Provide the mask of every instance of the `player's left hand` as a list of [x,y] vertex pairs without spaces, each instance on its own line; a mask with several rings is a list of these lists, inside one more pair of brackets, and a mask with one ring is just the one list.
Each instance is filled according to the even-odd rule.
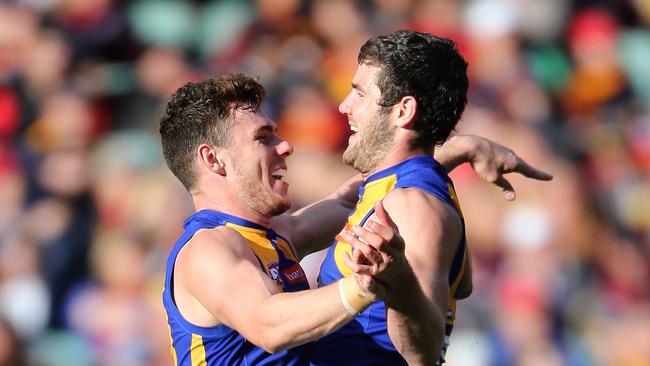
[[365,227],[353,226],[350,233],[345,230],[341,233],[341,237],[354,248],[351,256],[344,252],[344,261],[352,271],[358,274],[368,275],[383,283],[389,283],[407,269],[408,265],[405,254],[405,244],[403,239],[397,231],[397,227],[385,210],[381,201],[375,204],[375,220],[369,220]]
[[529,178],[537,180],[546,181],[552,180],[553,176],[530,165],[510,149],[490,140],[477,136],[471,136],[474,140],[473,142],[474,148],[469,156],[471,166],[479,177],[495,185],[501,189],[506,199],[511,201],[515,199],[516,195],[514,189],[508,180],[504,178],[504,174],[513,173],[519,173]]

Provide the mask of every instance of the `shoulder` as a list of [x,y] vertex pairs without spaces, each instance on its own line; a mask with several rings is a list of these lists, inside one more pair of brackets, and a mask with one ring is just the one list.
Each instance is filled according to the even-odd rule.
[[460,219],[455,209],[447,203],[443,201],[436,196],[420,188],[414,187],[407,187],[405,188],[397,188],[389,192],[383,200],[384,205],[388,210],[392,209],[399,212],[402,212],[411,216],[417,216],[420,212],[435,213],[443,217],[455,218]]
[[450,206],[428,193],[416,188],[394,189],[385,198],[383,204],[386,212],[396,225],[397,231],[404,239],[406,256],[421,280],[428,277],[423,273],[431,273],[448,274],[454,254],[461,243],[463,232],[461,220],[457,212]]
[[430,193],[418,188],[399,188],[393,190],[387,194],[383,201],[384,206],[387,211],[395,221],[401,231],[403,226],[411,226],[418,227],[428,232],[432,231],[441,235],[447,236],[451,239],[460,239],[460,234],[462,226],[460,217],[455,209],[435,196]]
[[219,226],[214,228],[198,230],[178,254],[176,268],[187,266],[192,267],[199,265],[215,266],[215,264],[226,262],[238,258],[246,258],[251,252],[246,240],[237,230],[224,226]]

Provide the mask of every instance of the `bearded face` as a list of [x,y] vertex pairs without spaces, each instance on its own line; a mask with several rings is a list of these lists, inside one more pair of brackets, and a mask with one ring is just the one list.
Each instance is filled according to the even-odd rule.
[[350,137],[348,146],[343,155],[343,162],[353,167],[360,172],[365,174],[377,167],[389,152],[393,142],[393,134],[387,120],[387,115],[378,108],[377,112],[372,115],[367,116],[362,120],[355,120],[357,131]]
[[363,173],[368,173],[379,165],[391,149],[394,141],[394,131],[388,120],[389,114],[378,103],[382,95],[376,83],[377,75],[381,72],[378,67],[363,63],[358,68],[352,82],[352,89],[339,107],[339,111],[347,116],[353,134],[349,140],[348,146],[343,155],[343,161]]

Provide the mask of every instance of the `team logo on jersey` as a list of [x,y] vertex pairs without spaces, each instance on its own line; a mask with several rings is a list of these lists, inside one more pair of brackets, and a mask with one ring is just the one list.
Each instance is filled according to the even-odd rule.
[[291,266],[283,270],[283,274],[287,281],[291,284],[295,284],[300,283],[306,281],[306,277],[304,271],[298,263],[295,263]]
[[279,261],[275,260],[270,262],[267,265],[268,271],[272,279],[277,281],[279,278]]

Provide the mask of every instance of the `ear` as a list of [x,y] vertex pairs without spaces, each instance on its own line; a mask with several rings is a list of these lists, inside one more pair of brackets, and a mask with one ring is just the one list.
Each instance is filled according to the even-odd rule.
[[395,105],[397,117],[395,123],[396,126],[403,128],[411,128],[412,124],[417,112],[417,103],[416,99],[412,96],[405,96]]
[[198,164],[210,171],[216,174],[224,176],[226,175],[225,165],[222,158],[219,156],[219,152],[216,147],[206,144],[201,144],[197,150]]

